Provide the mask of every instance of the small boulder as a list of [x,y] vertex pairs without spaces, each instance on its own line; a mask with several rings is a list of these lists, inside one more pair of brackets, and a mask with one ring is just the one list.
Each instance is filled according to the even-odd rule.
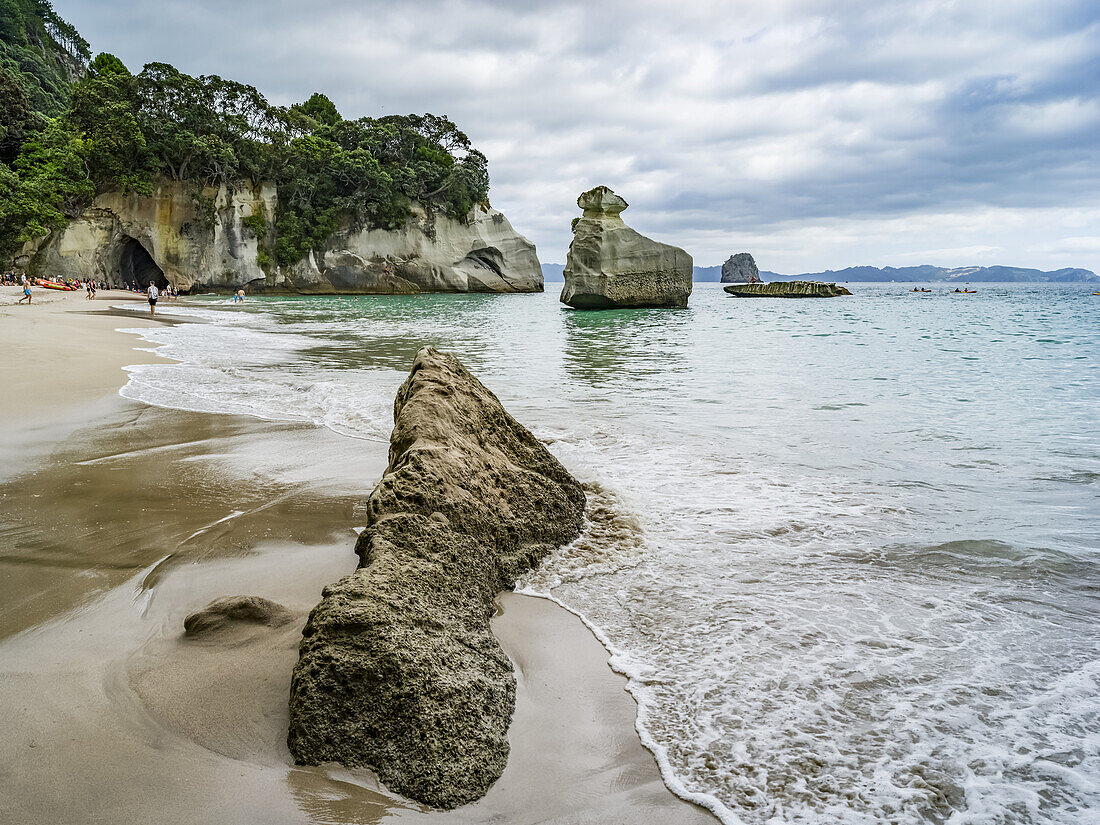
[[759,270],[752,255],[746,252],[742,252],[732,255],[721,267],[721,283],[759,283]]
[[605,186],[599,186],[582,194],[577,201],[584,214],[574,222],[574,234],[563,275],[565,282],[560,301],[577,309],[607,309],[637,307],[658,307],[685,308],[692,289],[693,260],[685,250],[646,238],[626,225],[619,214],[629,206],[625,200]]
[[196,636],[223,629],[235,624],[249,624],[276,627],[284,625],[292,620],[293,614],[289,609],[273,601],[257,596],[238,595],[217,599],[202,609],[187,616],[184,622],[185,636]]

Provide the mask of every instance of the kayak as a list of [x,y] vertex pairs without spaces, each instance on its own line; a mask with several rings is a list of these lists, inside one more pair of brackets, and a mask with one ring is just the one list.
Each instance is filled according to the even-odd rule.
[[39,285],[44,288],[62,291],[74,291],[73,287],[55,283],[43,281],[39,281]]

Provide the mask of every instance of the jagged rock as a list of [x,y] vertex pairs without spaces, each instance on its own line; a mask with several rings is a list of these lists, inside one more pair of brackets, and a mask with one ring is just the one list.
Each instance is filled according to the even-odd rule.
[[284,625],[293,619],[291,611],[276,602],[257,596],[238,595],[215,600],[201,610],[188,615],[184,621],[185,635],[196,636],[225,628],[236,623],[253,624],[275,627]]
[[368,501],[368,523],[355,548],[361,562],[357,571],[327,587],[306,624],[292,681],[288,743],[296,762],[313,765],[332,760],[348,766],[370,766],[390,789],[435,807],[450,808],[480,798],[504,770],[508,752],[507,732],[515,703],[515,681],[510,662],[489,629],[493,598],[556,547],[570,541],[580,533],[585,503],[583,490],[555,458],[454,357],[424,347],[396,398],[389,467]]
[[151,196],[105,192],[64,229],[30,243],[20,254],[32,274],[57,274],[114,283],[162,277],[181,291],[229,291],[381,294],[428,292],[530,292],[543,290],[543,278],[534,245],[514,230],[503,214],[480,204],[460,221],[445,215],[429,215],[416,203],[406,224],[393,230],[343,228],[332,234],[323,245],[293,266],[279,267],[272,262],[278,192],[273,184],[209,187],[197,193],[188,184],[161,180]]
[[724,287],[724,291],[736,297],[814,298],[833,297],[852,294],[849,290],[836,284],[804,281],[792,281],[749,284],[732,284]]
[[732,255],[721,267],[721,283],[754,283],[759,281],[759,270],[752,255],[746,252],[742,252]]
[[577,198],[584,215],[575,221],[573,237],[564,271],[565,284],[560,301],[578,309],[603,309],[633,307],[686,307],[692,288],[693,259],[683,249],[654,241],[636,232],[624,223],[620,214],[629,204],[606,186],[598,186]]

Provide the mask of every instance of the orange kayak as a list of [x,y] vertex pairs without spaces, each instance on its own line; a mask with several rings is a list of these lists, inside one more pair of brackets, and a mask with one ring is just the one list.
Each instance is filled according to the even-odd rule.
[[65,291],[74,291],[74,288],[66,285],[45,281],[40,279],[38,282],[39,286],[44,288]]

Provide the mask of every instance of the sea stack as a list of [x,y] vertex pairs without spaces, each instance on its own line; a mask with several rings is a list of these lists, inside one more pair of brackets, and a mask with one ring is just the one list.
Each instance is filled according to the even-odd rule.
[[396,397],[389,466],[368,500],[367,526],[357,542],[358,570],[325,588],[304,629],[299,661],[292,676],[288,745],[297,763],[314,765],[330,761],[372,768],[389,789],[436,808],[450,808],[479,799],[504,770],[509,748],[507,734],[515,703],[515,681],[510,661],[489,629],[494,597],[556,548],[579,536],[586,502],[581,486],[532,434],[506,412],[498,400],[452,356],[424,347]]
[[570,246],[564,271],[565,284],[561,296],[561,302],[578,309],[606,309],[640,307],[685,308],[692,289],[693,260],[686,251],[677,247],[657,242],[640,234],[626,225],[619,214],[629,206],[626,201],[606,186],[599,186],[580,195],[577,202],[584,214],[574,222],[574,236]]
[[752,255],[746,252],[733,254],[722,266],[720,282],[725,283],[759,283],[759,270]]

